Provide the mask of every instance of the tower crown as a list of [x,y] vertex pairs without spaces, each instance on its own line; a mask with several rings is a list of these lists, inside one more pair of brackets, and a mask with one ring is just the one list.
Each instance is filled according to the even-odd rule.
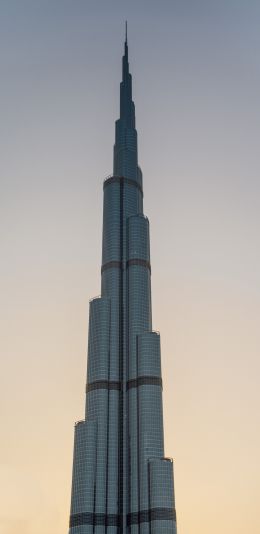
[[115,175],[135,180],[141,187],[142,181],[141,171],[138,166],[137,132],[135,126],[135,106],[132,97],[132,77],[129,71],[128,49],[127,30],[127,25],[124,46],[124,54],[122,60],[122,80],[120,84],[120,118],[116,121],[115,130],[114,159],[113,171]]

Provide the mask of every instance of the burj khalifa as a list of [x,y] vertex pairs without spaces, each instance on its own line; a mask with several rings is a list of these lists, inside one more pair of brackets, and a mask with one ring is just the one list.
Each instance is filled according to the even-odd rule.
[[104,180],[103,232],[101,278],[101,296],[90,301],[88,354],[85,419],[75,424],[71,505],[69,534],[177,534],[173,474],[173,460],[164,456],[164,446],[160,334],[152,329],[150,241],[149,237],[149,221],[143,213],[143,186],[142,173],[138,164],[137,133],[135,125],[135,107],[132,97],[132,78],[129,70],[127,32],[126,33],[122,63],[122,80],[120,86],[120,116],[115,125],[114,163],[113,174]]

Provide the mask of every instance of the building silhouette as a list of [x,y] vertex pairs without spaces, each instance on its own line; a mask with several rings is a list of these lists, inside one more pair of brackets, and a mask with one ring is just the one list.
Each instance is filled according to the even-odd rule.
[[120,116],[115,126],[114,165],[113,174],[104,181],[103,236],[101,278],[101,297],[90,300],[88,359],[85,420],[76,423],[75,431],[70,524],[69,534],[176,534],[176,517],[174,499],[173,466],[172,460],[164,457],[160,335],[152,330],[150,246],[149,241],[149,221],[143,214],[143,196],[142,173],[138,165],[137,142],[137,132],[135,126],[135,107],[132,98],[132,78],[129,72],[127,36],[126,32],[120,89]]

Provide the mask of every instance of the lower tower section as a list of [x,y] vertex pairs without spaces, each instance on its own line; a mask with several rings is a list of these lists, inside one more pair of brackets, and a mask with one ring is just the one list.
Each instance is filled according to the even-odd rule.
[[94,421],[81,421],[75,424],[73,469],[70,523],[69,534],[93,534],[95,493],[96,479],[96,458],[97,436],[97,423]]
[[162,458],[160,459],[151,459],[149,462],[149,478],[150,500],[150,514],[151,534],[176,534],[176,515],[174,497],[173,470],[173,463],[171,459]]

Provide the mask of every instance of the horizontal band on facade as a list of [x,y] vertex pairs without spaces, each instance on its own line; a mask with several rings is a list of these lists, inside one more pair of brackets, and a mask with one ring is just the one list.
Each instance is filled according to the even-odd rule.
[[127,262],[127,268],[134,265],[141,266],[148,268],[151,273],[151,265],[149,261],[142,259],[136,258],[132,258],[134,259],[129,259]]
[[[134,259],[129,259],[126,263],[126,268],[130,268],[129,267],[134,265],[141,266],[148,268],[151,274],[151,265],[149,261],[147,260],[142,259],[138,258],[132,258]],[[124,269],[124,264],[123,262],[114,260],[106,263],[102,265],[101,270],[101,274],[106,270],[112,268]]]
[[[120,526],[120,515],[116,514],[106,514],[98,513],[84,512],[82,513],[74,514],[70,516],[70,528],[86,525],[101,526]],[[148,522],[157,521],[176,521],[176,513],[175,509],[169,508],[154,508],[154,509],[139,511],[141,512],[134,512],[127,515],[127,526]]]
[[120,520],[120,516],[117,514],[106,514],[98,513],[85,512],[81,513],[70,515],[70,528],[86,525],[101,526],[119,526]]
[[119,381],[114,381],[102,380],[98,380],[100,381],[95,381],[91,383],[86,385],[86,391],[87,393],[94,390],[101,389],[115,390],[119,390],[121,389],[121,385]]
[[140,192],[143,196],[143,191],[141,185],[136,181],[132,179],[121,176],[111,176],[105,180],[103,185],[103,189],[109,185],[113,183],[118,183],[122,185],[126,184],[132,186],[136,187]]
[[152,376],[141,376],[134,379],[129,380],[127,383],[127,390],[138,387],[144,385],[156,385],[162,387],[162,380],[160,377]]
[[128,526],[142,523],[146,522],[159,521],[176,521],[176,513],[175,509],[169,508],[154,508],[154,509],[139,511],[141,512],[134,512],[127,515],[127,524]]
[[[136,388],[143,385],[156,385],[162,387],[162,378],[155,376],[141,376],[134,379],[129,380],[126,385],[126,390],[133,389],[131,388]],[[121,390],[121,383],[118,381],[99,380],[86,385],[86,391],[87,393],[91,391],[99,389],[116,390]]]
[[102,265],[101,270],[101,274],[106,270],[111,268],[115,268],[122,269],[123,267],[123,262],[119,261],[111,261]]

